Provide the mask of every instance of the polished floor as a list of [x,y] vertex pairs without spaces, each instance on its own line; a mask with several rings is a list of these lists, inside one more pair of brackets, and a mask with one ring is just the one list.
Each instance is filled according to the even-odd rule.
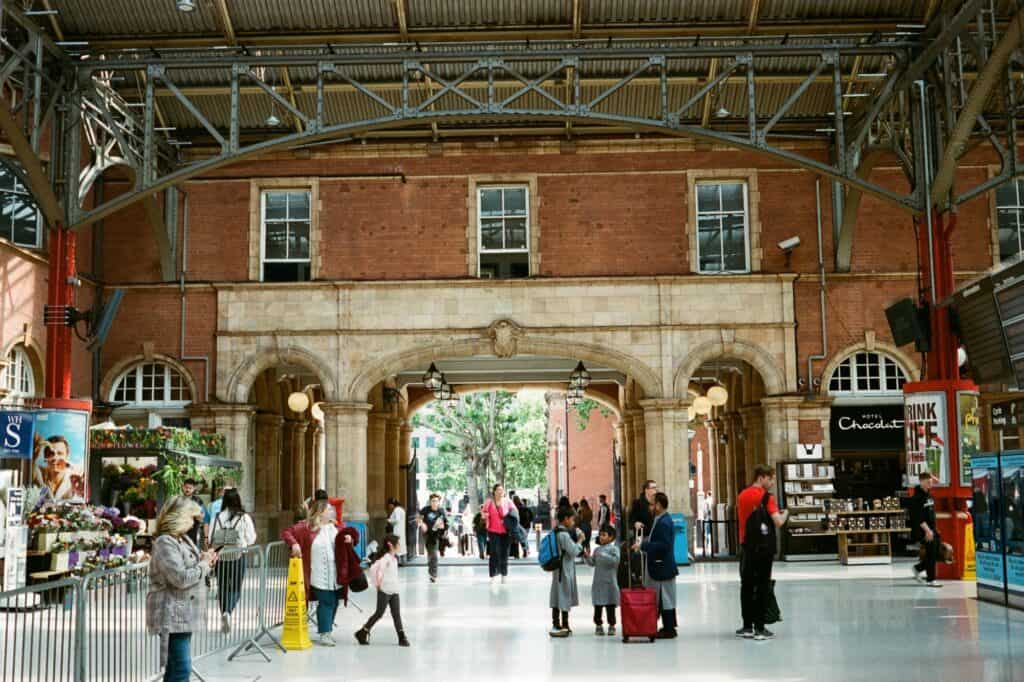
[[[428,585],[425,568],[402,569],[402,611],[412,648],[398,648],[389,616],[374,629],[371,646],[358,647],[351,634],[367,616],[352,607],[338,613],[336,636],[339,646],[287,653],[273,652],[271,664],[256,656],[229,663],[222,657],[205,659],[195,666],[211,682],[245,680],[310,682],[330,681],[432,680],[450,682],[490,679],[574,682],[651,680],[656,679],[710,682],[801,681],[831,680],[989,682],[1024,681],[1024,613],[975,601],[973,583],[948,583],[937,589],[920,586],[910,578],[909,565],[843,567],[832,564],[776,564],[777,594],[785,621],[773,626],[777,639],[764,642],[735,639],[739,607],[736,564],[705,564],[681,569],[679,581],[680,638],[673,641],[622,643],[620,638],[594,637],[589,602],[590,569],[580,568],[581,607],[572,612],[573,638],[551,641],[546,634],[550,577],[533,564],[515,566],[505,585],[491,585],[483,566],[444,567],[440,583]],[[366,611],[374,598],[372,591],[356,597]]]

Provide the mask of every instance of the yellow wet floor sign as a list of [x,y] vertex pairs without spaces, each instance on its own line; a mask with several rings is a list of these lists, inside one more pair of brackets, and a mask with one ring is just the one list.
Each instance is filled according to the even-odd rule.
[[306,604],[303,573],[302,558],[292,557],[289,564],[288,581],[286,595],[282,643],[287,650],[302,650],[312,647],[308,632]]
[[973,524],[965,524],[964,531],[965,536],[964,541],[964,569],[963,580],[976,580],[976,565],[975,542],[973,534]]

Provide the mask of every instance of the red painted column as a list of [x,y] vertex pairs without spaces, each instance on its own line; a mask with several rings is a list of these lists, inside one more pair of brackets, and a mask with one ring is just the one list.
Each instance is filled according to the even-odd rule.
[[71,369],[72,329],[65,324],[65,312],[74,302],[76,266],[75,233],[64,228],[59,222],[50,232],[50,248],[47,301],[44,317],[47,339],[45,375],[45,398],[43,402],[44,407],[74,409],[91,409],[91,402],[71,400]]

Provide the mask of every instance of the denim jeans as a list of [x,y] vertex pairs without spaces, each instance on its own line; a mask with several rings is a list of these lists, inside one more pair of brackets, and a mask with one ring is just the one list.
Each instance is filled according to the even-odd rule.
[[333,629],[334,620],[338,606],[338,593],[334,591],[312,588],[314,597],[317,601],[317,616],[318,634],[330,633]]
[[190,645],[192,633],[170,633],[169,637],[167,662],[163,678],[164,682],[189,682],[191,675],[191,667]]
[[487,551],[487,542],[488,540],[486,534],[476,534],[476,538],[478,547],[478,555],[482,558],[486,555]]

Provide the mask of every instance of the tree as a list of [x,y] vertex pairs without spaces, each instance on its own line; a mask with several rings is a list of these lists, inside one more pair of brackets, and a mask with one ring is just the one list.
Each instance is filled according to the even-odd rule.
[[421,421],[440,436],[439,455],[427,463],[430,484],[440,489],[466,489],[474,508],[483,501],[490,483],[495,482],[520,487],[531,487],[544,484],[546,464],[545,424],[542,400],[525,398],[506,391],[494,390],[462,396],[455,405],[434,404]]

